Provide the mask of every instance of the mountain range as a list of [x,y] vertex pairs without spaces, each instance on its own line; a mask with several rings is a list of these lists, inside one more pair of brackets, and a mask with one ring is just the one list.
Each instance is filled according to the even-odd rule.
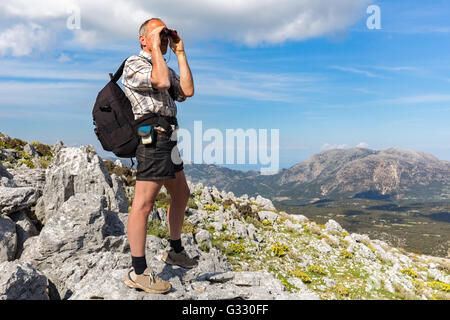
[[323,200],[334,200],[348,198],[361,198],[387,200],[411,200],[415,201],[446,200],[450,199],[450,162],[441,160],[430,154],[421,151],[407,150],[392,147],[384,150],[374,150],[358,147],[346,149],[334,149],[320,152],[289,168],[280,170],[276,175],[262,175],[258,172],[253,170],[245,172],[209,164],[185,164],[185,173],[187,178],[195,183],[201,182],[205,185],[213,185],[218,188],[238,194],[247,194],[251,196],[260,195],[281,203],[290,204],[306,203]]

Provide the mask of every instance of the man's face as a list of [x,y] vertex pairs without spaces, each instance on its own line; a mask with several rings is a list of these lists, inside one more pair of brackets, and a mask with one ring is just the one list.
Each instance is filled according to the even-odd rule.
[[[145,37],[146,41],[149,51],[151,51],[151,44],[149,34],[156,28],[162,26],[166,27],[166,25],[162,22],[158,20],[152,20],[147,24],[146,31],[146,35]],[[165,55],[167,52],[169,40],[167,36],[163,36],[162,38],[161,36],[161,43],[160,48],[163,55]]]

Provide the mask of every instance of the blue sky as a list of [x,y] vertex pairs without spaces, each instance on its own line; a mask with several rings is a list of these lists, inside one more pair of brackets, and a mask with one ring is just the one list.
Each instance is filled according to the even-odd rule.
[[[216,128],[224,132],[228,128],[280,129],[280,167],[287,168],[320,151],[336,147],[345,148],[359,145],[378,150],[392,147],[425,151],[450,162],[450,49],[449,1],[362,1],[351,16],[342,18],[345,22],[334,29],[326,26],[310,34],[308,29],[287,29],[269,36],[257,33],[262,26],[244,19],[249,13],[244,10],[228,13],[239,17],[233,35],[225,23],[204,20],[202,31],[197,33],[188,21],[176,25],[184,41],[196,88],[195,97],[178,104],[178,117],[181,127],[192,130],[195,119],[203,121],[203,129]],[[111,18],[114,30],[91,25],[88,14],[81,11],[82,30],[69,30],[61,27],[66,21],[63,15],[50,18],[36,13],[13,14],[11,8],[0,8],[3,17],[0,32],[0,132],[30,141],[38,140],[52,145],[60,139],[67,145],[92,144],[100,154],[105,155],[93,132],[91,111],[97,94],[108,80],[108,73],[114,71],[126,57],[139,52],[137,37],[128,31],[121,34],[121,23]],[[20,50],[10,42],[14,24],[35,25],[34,34],[38,37],[40,32],[46,32],[41,43],[28,43],[29,50]],[[381,30],[369,30],[366,25],[368,15],[365,10],[369,4],[377,4],[381,10]],[[161,9],[155,13],[166,21],[176,21],[178,14]],[[169,52],[165,57],[170,67],[179,71],[175,55]],[[103,41],[89,41],[90,29],[99,31]],[[259,169],[258,165],[231,166],[244,170]],[[61,28],[60,32],[50,33],[51,28]],[[242,21],[242,36],[239,35],[239,21]],[[138,22],[123,28],[131,30]],[[286,13],[280,12],[280,22]]]

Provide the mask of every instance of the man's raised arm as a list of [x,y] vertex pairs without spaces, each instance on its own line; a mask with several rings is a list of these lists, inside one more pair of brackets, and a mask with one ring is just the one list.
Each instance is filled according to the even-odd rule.
[[160,33],[164,26],[161,26],[152,31],[150,35],[152,50],[152,66],[151,79],[152,87],[159,90],[165,90],[170,88],[170,76],[168,67],[163,57],[160,47],[161,41],[160,37]]
[[184,45],[181,37],[177,34],[175,38],[170,38],[170,46],[172,50],[175,54],[177,56],[180,74],[180,85],[183,95],[187,97],[192,97],[194,94],[194,86],[192,74],[189,66],[184,48]]

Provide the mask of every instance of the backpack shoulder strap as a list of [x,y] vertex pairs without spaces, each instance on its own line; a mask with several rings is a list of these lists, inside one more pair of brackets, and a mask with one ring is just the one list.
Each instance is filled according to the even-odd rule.
[[129,57],[125,59],[119,68],[114,75],[111,72],[109,75],[111,79],[112,82],[117,82],[119,80],[123,73],[123,71],[125,64]]

